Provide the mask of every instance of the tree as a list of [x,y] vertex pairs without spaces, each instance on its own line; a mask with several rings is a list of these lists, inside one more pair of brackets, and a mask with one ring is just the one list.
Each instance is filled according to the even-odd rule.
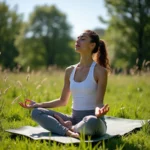
[[75,61],[74,52],[70,44],[72,40],[70,36],[71,26],[67,23],[66,19],[66,15],[61,12],[54,6],[50,6],[44,5],[46,6],[36,6],[34,11],[31,13],[29,22],[25,24],[21,30],[20,34],[16,40],[16,44],[19,50],[20,54],[18,58],[17,57],[17,62],[21,64],[23,66],[27,66],[29,65],[33,67],[37,67],[44,66],[48,67],[55,64],[60,66],[64,66],[70,64]]
[[18,35],[19,29],[22,23],[21,16],[16,13],[16,10],[10,10],[8,6],[4,3],[6,2],[0,2],[0,63],[3,68],[10,68],[10,69],[14,68],[16,64],[14,60],[15,58],[18,54],[17,48],[15,47],[14,43],[17,33]]
[[150,40],[150,33],[149,35],[150,29],[150,1],[148,0],[118,0],[120,1],[112,0],[105,0],[106,6],[108,10],[110,16],[109,27],[107,31],[106,32],[106,38],[111,44],[110,48],[113,52],[113,63],[116,65],[120,63],[122,63],[121,68],[123,64],[124,66],[122,67],[131,67],[136,64],[136,60],[138,60],[137,62],[138,70],[141,70],[143,61],[146,60],[146,61],[150,60],[150,50],[149,52],[150,46],[149,42]]

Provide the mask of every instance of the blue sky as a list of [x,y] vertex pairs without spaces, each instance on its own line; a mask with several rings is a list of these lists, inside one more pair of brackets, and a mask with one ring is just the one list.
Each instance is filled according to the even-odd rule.
[[29,16],[29,14],[33,11],[35,6],[38,5],[42,5],[46,4],[50,5],[55,4],[56,7],[61,11],[67,15],[67,19],[69,23],[72,27],[72,31],[71,35],[74,37],[75,37],[82,33],[84,30],[89,29],[102,28],[106,28],[107,26],[103,24],[98,20],[98,16],[102,16],[103,18],[108,19],[107,10],[104,5],[104,0],[5,0],[5,1],[12,9],[17,3],[18,7],[18,13],[23,13],[24,15],[24,20],[27,20]]

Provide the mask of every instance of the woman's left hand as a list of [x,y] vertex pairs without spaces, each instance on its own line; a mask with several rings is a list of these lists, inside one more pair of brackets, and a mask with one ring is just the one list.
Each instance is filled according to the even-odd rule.
[[104,115],[109,111],[109,107],[107,103],[106,106],[105,104],[102,108],[96,107],[95,109],[95,113],[96,117],[100,117]]

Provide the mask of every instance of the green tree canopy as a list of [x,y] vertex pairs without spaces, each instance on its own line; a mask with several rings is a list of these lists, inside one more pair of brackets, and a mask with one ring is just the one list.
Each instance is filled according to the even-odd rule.
[[67,22],[66,15],[58,10],[55,6],[50,6],[44,5],[46,6],[36,6],[34,11],[31,13],[30,18],[28,23],[24,24],[20,32],[20,35],[17,37],[16,44],[18,48],[20,53],[18,58],[16,59],[18,63],[19,63],[23,66],[27,66],[36,67],[45,66],[47,67],[55,64],[59,66],[63,66],[74,63],[75,59],[74,51],[71,45],[72,38],[70,36],[71,27]]
[[4,2],[0,2],[0,65],[4,68],[8,68],[12,69],[16,64],[14,60],[15,58],[18,54],[17,48],[15,47],[14,42],[18,33],[22,22],[21,15],[18,15],[16,12],[16,10],[11,10],[10,11],[9,6],[7,6]]
[[150,42],[149,44],[150,38],[150,1],[148,0],[105,0],[106,6],[108,10],[110,17],[109,26],[105,36],[106,39],[109,43],[109,48],[112,54],[113,59],[112,62],[115,67],[131,67],[136,64],[136,59],[137,61],[138,69],[141,70],[142,64],[145,59],[146,61],[150,60]]

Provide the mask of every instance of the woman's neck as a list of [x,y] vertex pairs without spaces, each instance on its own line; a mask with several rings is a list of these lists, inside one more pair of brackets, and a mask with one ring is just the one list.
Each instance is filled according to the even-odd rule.
[[83,67],[88,67],[92,65],[90,64],[94,61],[93,60],[91,56],[81,56],[80,59],[79,65]]

